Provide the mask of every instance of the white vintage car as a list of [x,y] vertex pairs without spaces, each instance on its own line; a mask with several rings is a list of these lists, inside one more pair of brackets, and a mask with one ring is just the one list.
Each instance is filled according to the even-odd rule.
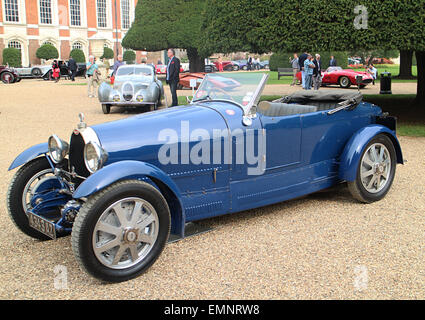
[[109,114],[111,106],[153,106],[154,111],[161,106],[166,105],[165,99],[164,90],[162,82],[158,80],[155,71],[155,67],[151,65],[144,64],[140,65],[124,65],[119,67],[116,73],[114,83],[112,86],[106,82],[102,82],[98,90],[98,99],[102,106],[102,110],[105,114]]

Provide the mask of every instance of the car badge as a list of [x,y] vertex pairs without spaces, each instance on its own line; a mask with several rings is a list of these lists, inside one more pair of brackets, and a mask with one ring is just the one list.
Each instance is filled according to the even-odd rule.
[[77,127],[79,128],[77,129],[81,129],[79,130],[87,128],[87,124],[84,121],[84,115],[83,113],[79,113],[79,118],[80,122],[79,122]]

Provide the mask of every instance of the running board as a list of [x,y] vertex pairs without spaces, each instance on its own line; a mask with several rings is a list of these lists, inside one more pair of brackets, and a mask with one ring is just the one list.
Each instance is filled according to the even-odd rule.
[[201,225],[195,222],[190,222],[185,224],[184,237],[182,237],[179,235],[174,234],[170,234],[168,241],[168,243],[172,243],[177,242],[186,238],[209,232],[213,230],[213,228]]

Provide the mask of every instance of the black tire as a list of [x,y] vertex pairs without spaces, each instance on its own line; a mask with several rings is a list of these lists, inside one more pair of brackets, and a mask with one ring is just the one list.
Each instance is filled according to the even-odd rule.
[[[388,192],[394,180],[396,169],[397,161],[395,149],[393,143],[389,137],[383,134],[380,134],[373,138],[368,144],[365,148],[361,156],[358,166],[356,176],[356,180],[352,182],[347,183],[349,190],[353,197],[359,201],[365,203],[370,203],[378,201],[384,198]],[[387,149],[390,155],[391,163],[390,173],[388,177],[386,184],[383,189],[376,193],[372,193],[368,191],[363,185],[361,178],[361,170],[362,160],[364,155],[367,151],[369,147],[375,143],[379,143],[384,145]]]
[[240,67],[237,65],[233,65],[233,71],[239,71]]
[[44,170],[51,168],[46,158],[42,157],[31,161],[20,168],[14,176],[9,186],[7,197],[7,204],[9,216],[17,227],[25,234],[33,238],[41,240],[49,240],[50,238],[34,229],[29,226],[28,218],[24,210],[22,202],[22,198],[25,187],[32,177],[33,177],[38,173]]
[[0,77],[2,82],[6,84],[10,84],[14,82],[15,78],[11,72],[6,71],[0,74],[2,75]]
[[[170,212],[166,201],[160,192],[148,183],[137,180],[126,180],[115,183],[107,188],[89,197],[88,201],[83,205],[75,220],[72,232],[72,248],[77,259],[86,271],[94,277],[107,282],[120,282],[129,280],[138,276],[147,270],[157,259],[161,253],[168,239],[170,231]],[[154,208],[158,216],[159,224],[158,236],[152,248],[144,259],[132,266],[124,269],[114,269],[106,266],[98,260],[93,250],[92,238],[95,227],[98,220],[106,209],[115,202],[129,197],[139,197],[150,203]]]
[[345,76],[339,78],[338,82],[341,88],[349,88],[351,86],[351,82],[349,78]]
[[108,114],[110,113],[111,105],[109,104],[102,104],[102,110],[104,114]]
[[33,68],[31,71],[31,75],[34,77],[40,77],[42,74],[42,72],[40,68]]

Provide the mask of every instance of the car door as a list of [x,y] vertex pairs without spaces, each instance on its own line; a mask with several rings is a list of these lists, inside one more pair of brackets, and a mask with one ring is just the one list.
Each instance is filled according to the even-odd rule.
[[[232,211],[235,212],[251,208],[259,207],[284,200],[290,198],[290,192],[285,193],[286,189],[298,184],[297,175],[293,173],[299,165],[301,156],[300,154],[301,146],[301,119],[300,115],[273,117],[268,117],[258,114],[249,127],[243,127],[241,135],[247,142],[249,134],[253,134],[255,143],[254,149],[256,153],[259,162],[256,167],[248,163],[244,165],[237,164],[234,159],[232,165],[230,189],[231,189],[232,205]],[[233,155],[237,151],[238,147],[243,139],[233,136]],[[260,146],[261,136],[264,136],[263,142],[263,146]],[[253,168],[258,170],[248,170]]]

